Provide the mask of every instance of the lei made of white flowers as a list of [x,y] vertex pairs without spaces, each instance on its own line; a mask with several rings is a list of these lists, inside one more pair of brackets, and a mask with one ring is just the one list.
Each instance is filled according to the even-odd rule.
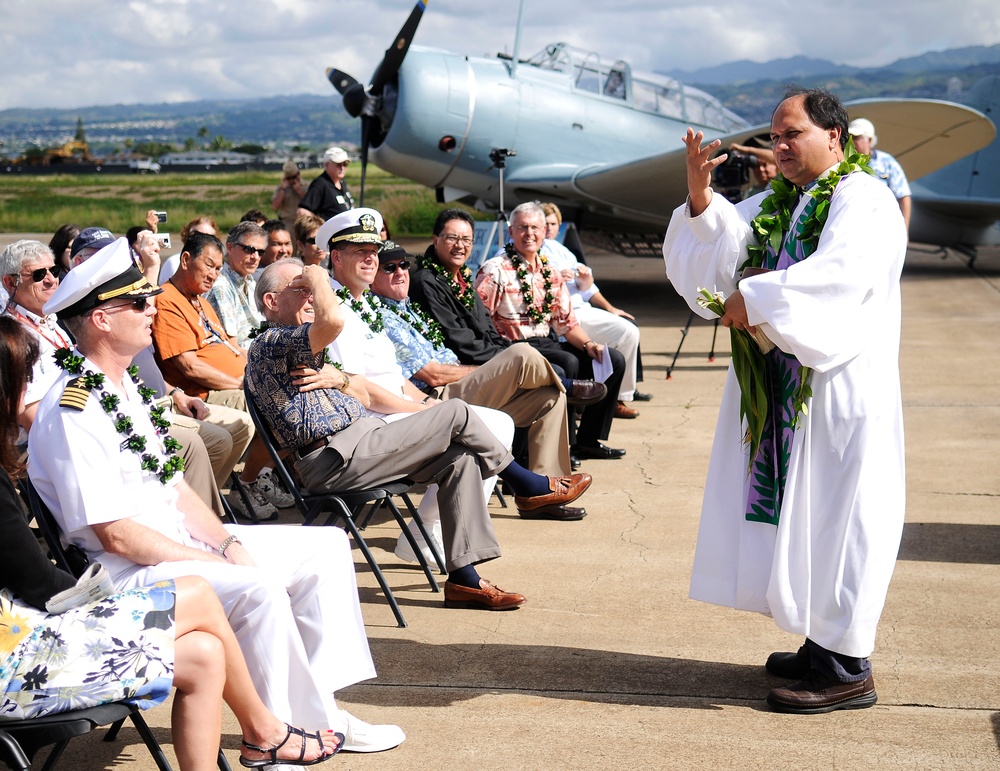
[[513,243],[508,242],[504,248],[506,254],[511,261],[517,274],[528,315],[536,323],[545,323],[552,317],[556,302],[555,296],[552,292],[553,282],[553,274],[548,265],[548,259],[540,252],[536,253],[541,266],[545,293],[541,309],[535,307],[532,286],[532,277],[528,269],[527,263],[515,249]]

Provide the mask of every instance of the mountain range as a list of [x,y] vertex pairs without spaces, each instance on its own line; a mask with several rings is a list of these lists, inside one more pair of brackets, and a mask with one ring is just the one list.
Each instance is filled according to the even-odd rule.
[[[330,95],[290,95],[241,100],[204,100],[179,103],[107,105],[73,109],[9,109],[0,111],[0,156],[15,157],[27,149],[57,146],[72,141],[81,120],[92,154],[101,155],[152,144],[197,148],[222,140],[231,145],[260,145],[281,152],[322,148],[332,143],[355,144],[359,141],[359,123],[346,114],[340,98],[331,90]],[[872,97],[912,97],[953,99],[983,76],[1000,73],[1000,44],[953,49],[902,59],[883,67],[863,69],[802,56],[761,63],[742,61],[691,71],[672,71],[663,73],[710,92],[729,108],[754,124],[766,122],[786,83],[829,88],[845,100]]]

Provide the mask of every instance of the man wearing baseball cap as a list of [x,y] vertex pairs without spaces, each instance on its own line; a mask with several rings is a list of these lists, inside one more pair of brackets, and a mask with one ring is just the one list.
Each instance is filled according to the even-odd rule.
[[103,564],[120,590],[186,575],[200,575],[212,585],[230,618],[258,693],[273,713],[294,724],[306,723],[345,732],[343,749],[364,752],[386,750],[406,739],[397,725],[371,726],[337,707],[334,691],[375,676],[358,599],[354,565],[347,536],[338,528],[270,528],[224,524],[187,485],[174,445],[164,440],[165,422],[129,367],[133,356],[151,343],[151,324],[157,308],[148,299],[163,290],[149,283],[134,263],[126,240],[122,238],[70,272],[44,307],[67,325],[78,347],[60,360],[65,373],[41,401],[29,439],[29,475],[43,501],[50,508],[66,539]]
[[353,199],[344,181],[349,160],[347,153],[342,148],[334,146],[327,149],[322,157],[325,171],[312,181],[305,195],[299,204],[297,215],[314,214],[327,220],[354,207]]
[[284,163],[282,180],[275,190],[271,203],[272,208],[278,213],[278,218],[286,224],[289,232],[291,232],[296,218],[296,213],[300,203],[306,192],[298,165],[295,161],[289,160]]
[[109,231],[100,227],[88,227],[81,231],[71,245],[70,256],[71,267],[77,266],[98,251],[115,242],[115,236]]
[[853,138],[855,146],[859,153],[870,155],[870,165],[876,176],[888,186],[896,198],[908,230],[911,213],[911,193],[906,176],[897,160],[887,152],[875,150],[878,139],[872,122],[864,118],[856,118],[849,124],[848,131]]

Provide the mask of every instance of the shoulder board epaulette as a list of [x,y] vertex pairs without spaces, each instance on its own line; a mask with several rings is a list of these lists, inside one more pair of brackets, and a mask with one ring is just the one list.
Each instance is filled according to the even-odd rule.
[[92,392],[83,384],[85,378],[81,376],[70,381],[66,385],[59,403],[61,407],[82,411],[85,409],[88,400]]

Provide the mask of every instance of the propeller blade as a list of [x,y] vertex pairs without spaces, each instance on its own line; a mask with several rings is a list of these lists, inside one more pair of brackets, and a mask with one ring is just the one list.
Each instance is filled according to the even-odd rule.
[[419,0],[398,34],[392,46],[386,50],[385,55],[372,78],[369,93],[377,95],[381,94],[385,84],[395,78],[404,59],[427,4],[426,0]]
[[334,68],[327,68],[327,79],[342,96],[351,87],[359,84],[357,80],[349,74]]

